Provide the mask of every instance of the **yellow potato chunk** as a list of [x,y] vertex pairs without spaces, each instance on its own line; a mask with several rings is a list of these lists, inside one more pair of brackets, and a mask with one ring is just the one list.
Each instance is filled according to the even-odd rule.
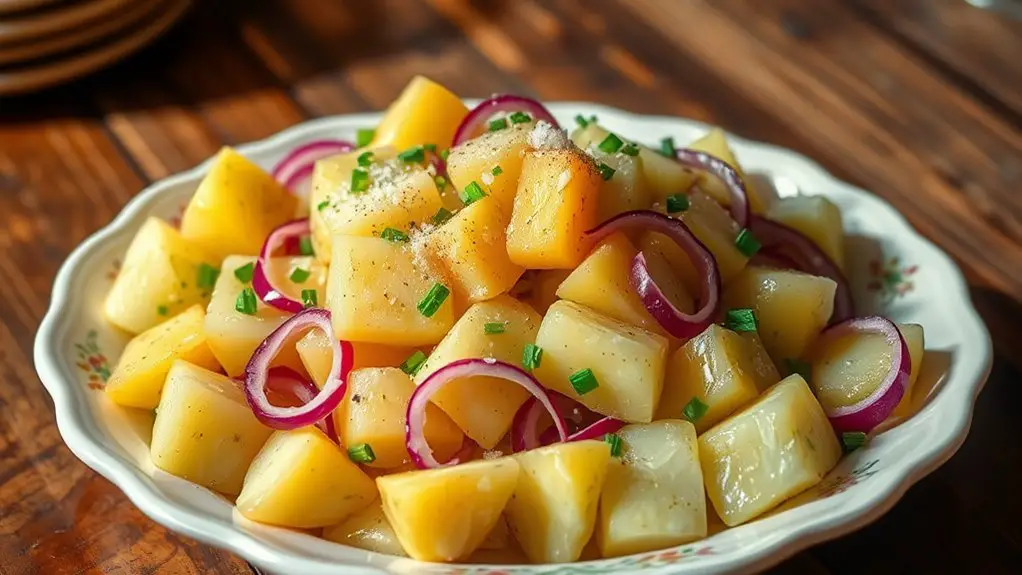
[[[718,128],[713,128],[710,132],[688,145],[688,148],[704,152],[723,160],[736,170],[745,183],[750,207],[754,213],[763,214],[769,206],[769,196],[759,192],[736,159],[724,132]],[[730,205],[730,194],[720,179],[706,174],[700,174],[699,187],[723,205]]]
[[507,232],[507,251],[512,261],[521,266],[534,269],[563,269],[574,268],[582,261],[590,247],[583,233],[597,224],[599,191],[602,180],[592,160],[576,148],[535,150],[527,152],[524,159],[512,216]]
[[374,163],[364,169],[369,179],[368,189],[357,193],[352,191],[350,175],[348,182],[342,182],[337,196],[329,195],[325,201],[330,202],[319,211],[327,229],[333,235],[378,236],[388,227],[408,233],[411,225],[430,221],[443,206],[442,201],[433,178],[421,165],[407,163],[397,159]]
[[[436,370],[456,360],[468,358],[492,358],[516,365],[520,364],[525,346],[536,340],[541,317],[526,304],[503,294],[491,300],[472,305],[437,346],[415,376],[417,386]],[[433,395],[432,400],[471,438],[486,449],[492,449],[507,432],[515,413],[530,395],[517,384],[489,377],[479,376],[455,380],[447,384]],[[485,327],[488,323],[504,325],[504,333],[487,334]]]
[[224,376],[179,360],[170,367],[156,415],[151,444],[151,458],[156,467],[196,484],[230,495],[239,493],[248,467],[273,431],[257,420],[247,403],[240,385]]
[[[569,301],[561,300],[552,305],[541,323],[535,344],[543,349],[541,364],[535,371],[536,378],[545,386],[580,402],[593,411],[630,422],[648,422],[652,420],[661,392],[669,341],[662,336],[626,324]],[[579,396],[569,379],[572,375],[590,368],[599,386]]]
[[653,201],[642,171],[642,159],[638,156],[632,156],[619,152],[608,154],[592,146],[587,151],[598,164],[603,164],[614,170],[613,175],[602,183],[599,195],[598,221],[605,221],[623,212],[649,208]]
[[[302,364],[312,380],[317,386],[322,387],[329,374],[332,364],[334,348],[323,332],[319,330],[309,330],[296,344],[296,349]],[[371,343],[356,342],[351,344],[354,352],[353,365],[352,369],[358,369],[370,367],[397,367],[414,352],[416,348],[391,346]]]
[[796,196],[779,200],[771,206],[767,214],[768,218],[797,230],[809,238],[840,268],[844,268],[844,231],[840,209],[837,205],[824,196]]
[[699,438],[699,453],[707,494],[719,516],[729,526],[735,526],[755,518],[818,483],[837,463],[841,455],[841,449],[834,432],[821,407],[803,379],[797,373],[786,378],[769,389],[753,403],[703,434]]
[[349,458],[347,453],[316,427],[308,426],[299,429],[275,432],[256,457],[244,479],[244,486],[236,501],[236,507],[244,517],[257,522],[292,528],[315,528],[337,524],[369,505],[377,496],[375,483]]
[[474,461],[450,467],[385,475],[376,479],[386,515],[406,553],[414,559],[425,561],[455,561],[466,558],[476,550],[500,519],[503,510],[518,483],[519,465],[513,458],[504,458]]
[[216,370],[220,366],[208,347],[203,327],[205,316],[202,306],[195,305],[182,313],[140,334],[131,340],[125,348],[105,388],[108,397],[119,405],[144,409],[154,409],[158,404],[168,371],[175,360],[182,360],[209,370]]
[[126,251],[122,266],[104,302],[104,314],[111,323],[133,334],[141,333],[196,304],[205,303],[209,296],[209,289],[199,285],[199,266],[203,264],[216,268],[220,261],[204,250],[182,238],[178,231],[157,218],[148,218],[137,233]]
[[181,233],[184,238],[197,244],[220,260],[231,254],[257,255],[265,239],[273,229],[294,218],[298,200],[264,170],[230,148],[226,147],[219,152],[185,210],[181,223]]
[[457,189],[462,190],[472,182],[478,183],[493,198],[504,213],[510,215],[512,210],[522,169],[523,157],[527,147],[528,136],[535,124],[531,122],[513,125],[506,129],[487,133],[452,148],[447,160],[447,172],[450,180]]
[[908,323],[902,324],[897,324],[909,349],[911,358],[911,373],[902,399],[894,411],[892,415],[898,417],[907,417],[911,414],[913,407],[913,401],[912,397],[915,384],[919,376],[924,355],[924,331],[922,325]]
[[512,295],[531,306],[542,315],[546,313],[547,309],[558,299],[556,293],[561,283],[571,274],[573,270],[528,270],[511,291]]
[[336,335],[345,340],[401,346],[429,345],[439,342],[452,327],[454,319],[451,298],[447,297],[431,317],[426,316],[416,308],[437,281],[407,245],[378,238],[339,235],[334,238],[327,299]]
[[656,550],[679,545],[707,536],[707,512],[695,430],[689,422],[671,419],[651,423],[625,426],[618,433],[622,443],[622,457],[611,461],[601,496],[597,540],[602,557],[611,557]]
[[563,563],[577,561],[582,550],[594,531],[600,494],[610,460],[610,446],[603,441],[590,440],[556,444],[514,455],[521,469],[516,487],[505,511],[511,531],[530,560],[535,563]]
[[460,98],[442,86],[423,76],[415,76],[388,109],[380,123],[376,128],[372,146],[391,145],[400,151],[416,145],[435,144],[442,148],[449,145],[457,128],[468,113],[467,109]]
[[[680,214],[680,218],[690,230],[712,253],[720,271],[722,283],[726,286],[746,267],[749,258],[739,251],[735,244],[740,228],[727,211],[707,195],[699,191],[695,191],[689,195],[690,207]],[[690,260],[686,260],[691,268]],[[679,250],[678,245],[672,244]]]
[[325,539],[364,550],[391,555],[402,556],[406,555],[398,540],[397,536],[384,513],[381,502],[378,500],[362,510],[355,513],[339,524],[325,528],[322,535]]

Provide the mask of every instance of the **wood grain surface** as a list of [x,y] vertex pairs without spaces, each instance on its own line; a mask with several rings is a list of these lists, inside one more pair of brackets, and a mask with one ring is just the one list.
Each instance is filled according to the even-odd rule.
[[50,91],[0,102],[0,573],[253,573],[243,560],[169,532],[143,516],[117,489],[81,464],[63,445],[54,423],[51,403],[32,368],[31,345],[57,268],[76,243],[111,220],[126,201],[152,181],[194,165],[222,146],[262,138],[311,117],[383,108],[416,72],[429,75],[467,98],[508,91],[554,100],[592,100],[640,112],[681,115],[717,124],[744,136],[784,145],[814,158],[839,177],[877,193],[901,210],[915,227],[950,253],[967,273],[975,301],[993,333],[997,355],[990,381],[979,400],[969,441],[951,461],[915,487],[884,518],[852,535],[815,547],[771,569],[776,574],[1022,573],[1022,418],[1018,417],[1022,391],[1022,23],[977,10],[959,0],[305,0],[220,1],[201,4],[177,29],[148,50],[106,71]]

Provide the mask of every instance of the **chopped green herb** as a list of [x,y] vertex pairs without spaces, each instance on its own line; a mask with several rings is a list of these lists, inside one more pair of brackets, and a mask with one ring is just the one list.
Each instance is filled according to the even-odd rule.
[[604,441],[609,444],[612,457],[620,457],[622,450],[622,441],[619,435],[613,433],[609,433],[604,435]]
[[312,308],[318,306],[318,292],[314,289],[303,289],[301,292],[301,297],[304,308]]
[[606,164],[601,162],[598,166],[599,171],[603,180],[606,181],[611,179],[616,172],[615,169]]
[[863,432],[844,432],[842,435],[842,443],[846,452],[851,452],[865,445],[868,439],[866,434]]
[[247,264],[239,267],[234,270],[234,275],[241,283],[248,283],[252,281],[254,270],[254,263],[251,262]]
[[165,316],[167,315],[169,311],[168,306],[164,305],[159,305],[157,308],[157,313],[161,316]]
[[450,293],[449,289],[445,286],[436,282],[417,305],[417,308],[424,317],[432,317],[439,309]]
[[369,189],[370,183],[369,172],[361,168],[357,168],[352,171],[351,186],[351,193],[362,193]]
[[703,402],[697,397],[693,397],[683,409],[683,414],[684,418],[693,423],[696,423],[699,419],[705,415],[709,408],[709,406]]
[[254,315],[257,310],[257,298],[254,290],[250,287],[245,287],[239,294],[236,300],[235,307],[236,311],[248,315]]
[[219,268],[214,267],[206,263],[202,263],[198,265],[197,276],[197,286],[202,289],[208,289],[213,288],[220,273]]
[[420,350],[416,350],[413,354],[406,359],[400,366],[401,370],[410,376],[415,376],[427,359],[425,354]]
[[590,124],[594,124],[598,122],[597,116],[593,115],[589,116],[589,118],[586,118],[580,114],[575,117],[575,121],[580,127],[585,128]]
[[438,175],[434,177],[434,182],[438,190],[442,190],[446,187],[447,183],[447,179],[442,176]]
[[505,118],[498,118],[500,119],[493,120],[489,122],[488,126],[489,132],[494,132],[502,130],[508,128],[508,120]]
[[366,151],[358,156],[357,161],[358,166],[363,167],[369,167],[373,163],[374,159],[374,153],[371,151]]
[[748,228],[743,228],[739,233],[735,241],[735,245],[740,252],[747,257],[751,257],[757,253],[761,247],[761,244],[758,240]]
[[426,152],[436,153],[437,148],[437,144],[426,144],[422,146]]
[[290,275],[290,280],[294,283],[300,284],[305,282],[311,276],[311,272],[300,267],[294,269]]
[[424,148],[421,146],[415,146],[404,151],[398,154],[398,159],[408,163],[421,163],[425,161],[425,157]]
[[494,176],[498,176],[502,174],[503,172],[503,168],[502,170],[501,166],[497,165],[491,170],[491,174]]
[[531,343],[526,345],[523,351],[522,364],[527,371],[531,371],[540,366],[543,352],[543,348]]
[[367,464],[375,461],[376,457],[371,446],[367,443],[362,443],[348,448],[348,455],[351,460],[357,463]]
[[532,117],[528,114],[524,112],[518,111],[511,114],[509,118],[512,124],[518,124],[527,123],[532,121]]
[[736,332],[753,332],[757,331],[758,324],[757,319],[753,310],[749,308],[736,308],[727,311],[725,317],[725,327]]
[[808,384],[811,380],[812,367],[808,362],[795,358],[786,358],[784,361],[788,375],[797,374],[801,376]]
[[671,195],[666,198],[666,207],[668,213],[676,213],[686,211],[690,206],[690,202],[688,196],[682,193],[680,193]]
[[299,251],[300,255],[309,256],[314,255],[314,250],[310,236],[301,236],[299,240]]
[[402,231],[397,229],[388,227],[381,232],[381,238],[393,242],[405,242],[409,240],[409,236]]
[[325,200],[321,202],[316,207],[317,211],[322,211],[327,208],[330,204],[329,200]]
[[446,222],[452,218],[454,214],[450,211],[443,207],[442,206],[432,218],[431,221],[432,224],[437,226],[441,225]]
[[358,148],[364,147],[370,144],[375,136],[375,129],[358,129],[356,133],[356,144]]
[[465,205],[469,205],[485,197],[486,195],[481,186],[477,182],[473,181],[466,185],[462,193],[461,198]]
[[636,144],[632,143],[627,143],[620,151],[624,154],[630,156],[638,156],[640,152],[640,148]]
[[673,137],[662,138],[661,142],[660,153],[665,156],[669,157],[673,159],[676,157],[676,148]]
[[569,381],[578,395],[583,395],[599,387],[598,381],[590,368],[577,371],[569,376]]
[[616,153],[624,146],[624,142],[614,133],[610,133],[598,144],[598,148],[606,154],[612,154]]
[[448,158],[450,153],[450,149],[443,149],[439,154],[440,157],[446,162]]
[[503,334],[506,330],[506,322],[489,322],[484,325],[484,333],[488,335]]

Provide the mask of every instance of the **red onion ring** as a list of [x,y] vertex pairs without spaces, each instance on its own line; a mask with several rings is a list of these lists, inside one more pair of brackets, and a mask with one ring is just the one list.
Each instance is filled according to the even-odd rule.
[[442,367],[427,377],[415,390],[410,398],[406,413],[406,448],[414,463],[420,468],[425,469],[455,465],[461,461],[456,457],[443,464],[437,462],[425,437],[424,429],[426,417],[426,409],[432,396],[447,383],[463,377],[483,376],[499,378],[518,384],[534,396],[546,409],[553,419],[561,439],[565,440],[568,436],[564,420],[558,411],[548,393],[533,376],[516,366],[491,358],[473,358],[454,361]]
[[853,405],[831,408],[824,406],[824,410],[837,433],[850,432],[862,432],[867,433],[889,417],[903,397],[911,371],[911,358],[907,343],[895,324],[887,318],[876,316],[848,320],[834,325],[824,331],[815,345],[824,347],[830,341],[852,332],[870,332],[883,335],[892,348],[892,364],[890,370],[881,383],[869,396]]
[[490,118],[497,113],[521,111],[530,114],[535,121],[543,120],[558,128],[561,127],[550,112],[540,103],[533,99],[525,97],[505,94],[492,97],[482,102],[470,111],[462,121],[455,133],[452,146],[456,146],[483,133],[481,129]]
[[683,148],[676,151],[676,160],[686,167],[707,172],[720,180],[728,190],[730,195],[729,209],[733,219],[743,228],[747,227],[751,213],[747,188],[743,179],[738,172],[725,161],[704,152],[691,149]]
[[293,150],[272,169],[272,176],[293,194],[297,187],[307,180],[313,173],[314,165],[317,160],[342,153],[350,152],[357,148],[349,141],[333,140],[317,140],[301,146]]
[[652,210],[638,210],[621,213],[586,233],[595,242],[615,232],[633,228],[656,231],[669,237],[684,250],[703,279],[700,297],[701,307],[691,314],[686,313],[676,307],[662,291],[649,272],[645,255],[641,250],[634,258],[631,273],[631,284],[654,319],[672,336],[685,339],[691,338],[702,332],[714,319],[720,306],[721,280],[718,266],[710,250],[695,237],[683,222]]
[[[513,452],[521,452],[541,446],[543,442],[539,434],[538,424],[543,414],[548,412],[543,405],[535,396],[527,400],[517,411],[512,421],[510,441]],[[557,392],[550,390],[545,390],[553,403],[558,409],[559,413],[571,409],[580,404]],[[555,433],[559,433],[555,427],[548,428]]]
[[262,247],[254,269],[252,280],[252,287],[256,294],[264,303],[282,311],[290,313],[298,313],[304,309],[303,303],[290,298],[273,286],[266,271],[270,264],[273,253],[280,247],[285,245],[290,239],[309,234],[311,230],[308,218],[288,222],[273,230],[266,239]]
[[776,260],[782,258],[796,263],[795,269],[811,274],[831,278],[837,285],[834,301],[834,310],[830,320],[832,324],[847,320],[854,315],[854,303],[848,282],[841,270],[811,239],[796,230],[774,221],[758,216],[751,216],[750,227],[753,233],[760,242],[765,253]]
[[[300,402],[306,404],[313,400],[319,392],[319,388],[311,381],[292,369],[285,366],[273,366],[268,372],[266,387],[266,391],[292,396]],[[340,446],[340,439],[335,426],[333,417],[327,416],[314,424],[334,442]]]
[[[266,337],[254,351],[244,371],[244,389],[246,398],[257,419],[270,428],[287,430],[311,425],[329,416],[339,405],[345,393],[347,377],[352,368],[354,352],[350,343],[338,340],[334,334],[330,311],[323,309],[311,308],[302,311],[288,319]],[[318,328],[323,330],[328,340],[334,342],[332,366],[324,385],[304,405],[296,407],[283,407],[271,405],[265,393],[270,373],[270,364],[285,344],[298,332],[307,328]]]

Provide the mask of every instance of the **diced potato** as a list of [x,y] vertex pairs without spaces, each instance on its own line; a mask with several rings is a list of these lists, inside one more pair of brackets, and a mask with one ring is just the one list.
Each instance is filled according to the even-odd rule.
[[[225,260],[206,314],[205,329],[209,347],[229,376],[238,376],[242,373],[253,352],[264,339],[292,315],[265,304],[257,298],[256,313],[251,315],[238,311],[237,305],[240,294],[252,285],[239,281],[234,271],[254,262],[256,258],[245,256],[228,256]],[[311,257],[271,257],[270,273],[276,286],[293,299],[301,301],[301,290],[306,289],[317,289],[317,301],[324,302],[327,270]],[[301,372],[302,364],[292,342],[282,348],[272,365],[285,365]],[[289,279],[292,272],[299,267],[312,273],[303,284],[297,284]]]
[[372,146],[389,145],[401,150],[418,145],[435,144],[441,147],[447,146],[453,139],[454,133],[468,112],[460,98],[442,86],[423,76],[415,76],[396,99],[392,102],[380,123],[376,128]]
[[685,407],[695,398],[708,407],[706,411],[694,424],[697,431],[702,433],[757,397],[760,389],[765,389],[780,379],[772,363],[757,362],[754,346],[758,341],[744,338],[738,334],[717,324],[711,324],[706,330],[686,343],[670,357],[664,383],[664,387],[656,414],[657,419],[683,418]]
[[[713,128],[710,132],[688,145],[688,148],[704,152],[723,160],[736,170],[745,183],[750,207],[754,213],[763,214],[769,206],[768,202],[769,196],[759,192],[751,179],[747,176],[735,157],[724,132],[718,128]],[[723,205],[729,205],[730,195],[726,187],[718,178],[705,174],[700,174],[699,187]]]
[[595,440],[555,444],[514,455],[521,468],[517,485],[505,511],[511,531],[530,560],[535,563],[562,563],[577,561],[583,548],[593,533],[601,490],[610,460],[610,449],[606,442]]
[[[749,258],[739,251],[735,244],[740,228],[727,211],[707,195],[697,190],[689,195],[690,207],[680,214],[680,218],[697,238],[709,249],[717,263],[722,282],[725,286],[746,267]],[[690,260],[685,261],[691,270]]]
[[738,334],[745,342],[745,349],[750,368],[754,375],[754,380],[760,393],[761,393],[781,379],[777,366],[770,357],[757,332],[742,332]]
[[[528,145],[528,136],[535,124],[531,122],[511,126],[506,129],[487,133],[452,148],[447,160],[447,172],[450,180],[458,190],[462,190],[473,181],[481,185],[489,196],[492,196],[504,213],[510,216],[522,169],[523,156]],[[500,168],[497,175],[492,174],[496,167]]]
[[507,231],[507,251],[512,261],[521,266],[534,269],[567,269],[576,267],[589,251],[589,244],[583,233],[597,224],[599,191],[602,180],[592,159],[577,149],[564,149],[534,150],[527,152],[524,159],[511,221]]
[[571,274],[573,270],[527,270],[523,276],[512,290],[511,294],[530,305],[543,316],[547,310],[558,298],[556,293],[561,283]]
[[754,266],[750,266],[743,273],[736,277],[724,292],[723,301],[725,309],[742,308],[753,308],[758,322],[758,332],[764,346],[776,364],[783,365],[785,360],[800,358],[827,324],[832,313],[836,283],[829,278],[815,276],[791,270],[779,270]]
[[621,213],[632,210],[648,209],[653,201],[642,171],[642,159],[638,156],[630,156],[620,152],[609,154],[591,146],[587,152],[599,163],[603,163],[614,170],[612,177],[602,182],[599,194],[599,204],[598,221],[605,221]]
[[409,246],[379,238],[338,235],[334,239],[327,298],[336,335],[345,340],[401,346],[429,345],[439,342],[451,328],[454,320],[451,298],[447,298],[431,317],[424,316],[416,307],[437,282]]
[[609,466],[601,498],[597,539],[602,557],[611,557],[661,549],[700,539],[707,536],[707,512],[695,430],[689,422],[671,419],[645,424],[629,425],[617,432],[622,441],[622,455]]
[[910,376],[902,399],[894,411],[892,415],[898,417],[906,417],[910,415],[913,405],[912,397],[915,384],[919,375],[924,354],[924,331],[922,325],[907,323],[903,324],[899,323],[898,327],[909,349],[912,364]]
[[735,526],[755,518],[775,507],[787,499],[817,484],[837,463],[841,455],[841,449],[834,432],[822,409],[806,383],[799,375],[793,374],[769,389],[753,403],[699,437],[699,454],[707,493],[720,518],[729,526]]
[[[520,364],[525,346],[536,340],[541,317],[526,304],[503,294],[492,300],[477,303],[468,309],[434,350],[415,377],[416,385],[420,384],[437,369],[456,360],[468,358],[493,358],[516,365]],[[529,396],[528,392],[516,384],[499,379],[479,376],[451,381],[433,395],[432,401],[451,417],[466,434],[484,448],[492,449],[506,433],[517,410]],[[488,323],[503,323],[506,331],[498,334],[487,334],[484,327]]]
[[[562,300],[552,305],[541,323],[535,344],[544,349],[541,364],[535,371],[536,377],[544,386],[577,400],[593,411],[629,422],[650,422],[655,412],[661,391],[669,341],[662,336],[623,323],[571,302]],[[569,379],[572,374],[590,368],[600,386],[580,396],[574,389]]]
[[156,414],[151,443],[151,458],[156,467],[196,484],[230,495],[239,493],[248,467],[273,431],[257,420],[247,402],[240,385],[226,377],[178,359],[170,368]]
[[526,270],[511,261],[506,248],[506,229],[508,218],[493,197],[485,197],[465,207],[452,218],[429,234],[425,246],[433,258],[441,263],[454,284],[456,292],[462,294],[470,303],[490,299],[510,290]]
[[243,516],[253,521],[291,528],[313,528],[335,525],[368,506],[377,496],[376,487],[372,479],[363,473],[357,464],[351,461],[345,451],[314,426],[307,426],[302,428],[274,433],[253,462],[244,480],[244,486],[236,501],[236,507]]
[[215,257],[182,238],[178,231],[159,219],[151,217],[139,229],[128,248],[121,268],[104,302],[104,314],[109,321],[118,327],[134,334],[143,332],[198,303],[206,303],[210,291],[198,284],[199,265],[204,264],[216,267],[220,262]]
[[[316,385],[322,387],[329,374],[333,359],[333,347],[323,332],[319,330],[309,330],[296,344],[296,349],[305,370]],[[357,369],[369,367],[397,367],[414,352],[416,348],[390,346],[382,344],[355,342],[351,344],[354,352],[353,365],[352,369]]]
[[378,500],[361,510],[357,512],[339,524],[325,528],[322,535],[325,539],[364,550],[391,555],[402,556],[406,555],[398,540],[397,536],[384,513],[381,502]]
[[158,404],[167,374],[174,361],[179,359],[209,370],[216,370],[220,366],[208,347],[204,330],[205,313],[201,305],[195,305],[177,316],[142,333],[131,340],[125,348],[105,388],[106,394],[113,402],[123,406],[153,410]]
[[[338,429],[343,445],[352,446],[365,443],[370,445],[376,457],[375,461],[366,465],[379,468],[395,468],[409,461],[405,437],[407,407],[415,386],[407,374],[396,368],[363,368],[351,372],[348,378],[348,386],[344,399],[334,414]],[[435,405],[429,404],[426,413],[425,436],[439,461],[448,461],[462,445],[463,435],[461,431],[449,417]]]
[[767,213],[768,218],[795,229],[808,237],[840,268],[844,268],[844,231],[841,213],[837,205],[824,196],[796,196],[779,200],[771,206]]
[[297,200],[267,172],[230,148],[226,147],[219,152],[185,210],[181,222],[181,233],[184,238],[197,244],[210,253],[219,261],[231,254],[257,255],[265,239],[273,229],[292,219],[296,213]]
[[455,466],[387,475],[376,479],[386,515],[394,529],[403,548],[412,558],[424,561],[454,561],[465,558],[478,548],[497,522],[518,481],[519,465],[512,457],[469,462]]

